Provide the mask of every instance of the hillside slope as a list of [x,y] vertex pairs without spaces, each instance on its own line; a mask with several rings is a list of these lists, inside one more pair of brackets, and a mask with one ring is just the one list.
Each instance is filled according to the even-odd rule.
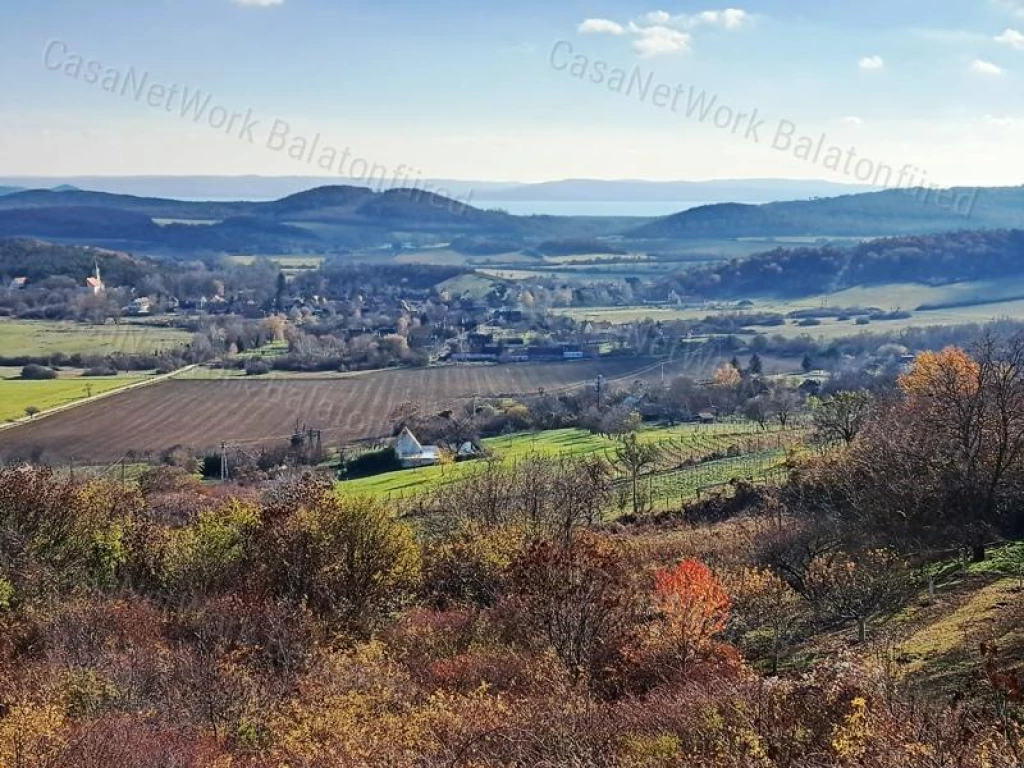
[[944,284],[1024,275],[1024,230],[992,230],[943,233],[921,236],[891,238],[869,241],[852,248],[827,247],[779,249],[707,268],[675,274],[660,285],[663,291],[712,297],[767,296],[796,297],[838,291],[852,287],[903,283]]
[[892,190],[831,198],[752,205],[726,204],[699,207],[651,222],[629,232],[629,236],[648,239],[689,239],[702,238],[851,236],[872,237],[985,228],[1024,228],[1024,187],[999,188],[956,188],[942,192],[918,190]]

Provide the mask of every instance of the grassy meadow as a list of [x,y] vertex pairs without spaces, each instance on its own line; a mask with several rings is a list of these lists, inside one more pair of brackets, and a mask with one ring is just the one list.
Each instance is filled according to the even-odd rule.
[[71,404],[85,398],[117,390],[145,379],[149,374],[134,374],[109,377],[82,377],[79,371],[63,372],[59,379],[40,381],[27,381],[18,379],[20,368],[0,368],[0,423],[14,421],[25,417],[27,408],[34,408],[43,411]]
[[1024,279],[1009,279],[1004,281],[987,280],[936,286],[898,283],[872,287],[859,287],[837,292],[793,299],[781,299],[769,297],[751,297],[754,306],[739,307],[739,301],[709,301],[672,307],[654,306],[565,308],[553,311],[580,321],[585,320],[621,324],[650,320],[666,322],[679,321],[698,321],[715,314],[776,313],[785,315],[796,311],[826,308],[910,313],[910,317],[887,320],[875,320],[859,325],[852,319],[823,318],[819,325],[801,326],[800,320],[788,318],[784,326],[756,329],[761,333],[791,337],[807,335],[825,340],[871,332],[897,332],[907,328],[984,322],[1004,318],[1024,318]]
[[[738,479],[757,480],[774,472],[785,462],[788,448],[802,441],[804,433],[800,428],[783,431],[775,429],[762,430],[753,422],[726,422],[707,425],[690,424],[641,430],[638,435],[641,442],[658,446],[661,455],[658,464],[646,479],[658,509],[695,498],[702,492]],[[536,457],[553,459],[600,456],[611,462],[615,459],[616,439],[572,428],[484,439],[481,443],[494,460],[509,464]],[[459,482],[481,469],[482,460],[471,461],[399,471],[341,482],[339,488],[343,494],[353,496],[363,495],[394,499],[410,498],[449,483]]]
[[192,337],[187,331],[143,323],[123,323],[115,325],[92,325],[58,321],[12,320],[4,319],[0,321],[0,357],[43,357],[60,354],[108,355],[117,353],[128,354],[150,353],[180,347],[190,342]]

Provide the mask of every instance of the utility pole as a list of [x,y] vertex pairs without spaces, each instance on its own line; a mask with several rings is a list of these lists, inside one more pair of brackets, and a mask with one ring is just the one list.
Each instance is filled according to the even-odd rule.
[[226,481],[228,476],[227,466],[226,443],[222,442],[221,449],[220,476],[222,482]]

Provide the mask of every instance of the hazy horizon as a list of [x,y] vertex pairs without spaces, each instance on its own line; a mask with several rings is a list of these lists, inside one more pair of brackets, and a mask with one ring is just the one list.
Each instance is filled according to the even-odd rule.
[[98,6],[56,1],[4,10],[0,57],[5,76],[0,174],[11,176],[150,175],[178,174],[356,176],[377,165],[413,182],[422,179],[513,179],[521,184],[571,178],[645,180],[779,178],[898,186],[895,175],[938,186],[1016,185],[1024,176],[1024,147],[1016,138],[1024,117],[1020,72],[1024,71],[1024,5],[1011,0],[867,2],[854,6],[765,0],[744,8],[650,6],[620,0],[552,5],[540,0],[484,8],[458,0],[434,3],[303,0],[178,0],[145,6],[116,0]]

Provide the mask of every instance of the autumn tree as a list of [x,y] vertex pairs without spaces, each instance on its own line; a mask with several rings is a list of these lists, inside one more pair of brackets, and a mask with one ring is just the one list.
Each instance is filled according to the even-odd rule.
[[882,540],[914,548],[944,547],[955,543],[971,553],[975,560],[984,559],[986,544],[1002,532],[1013,530],[1024,483],[1024,339],[1000,341],[988,336],[969,352],[956,348],[922,354],[899,382],[901,398],[876,406],[852,449],[832,468],[833,485],[845,502],[837,506],[852,522]]
[[351,629],[361,633],[371,632],[377,622],[403,603],[417,586],[420,572],[420,554],[412,532],[375,501],[359,498],[340,498],[329,484],[306,478],[268,504],[264,512],[268,520],[261,542],[261,567],[271,588],[283,597],[306,604],[319,615],[336,617]]
[[653,665],[663,669],[662,674],[685,675],[693,664],[713,657],[718,645],[717,638],[726,628],[730,613],[731,601],[727,591],[708,567],[698,560],[685,560],[674,567],[662,569],[655,573],[651,604],[655,619],[645,630],[643,642],[644,653]]
[[581,535],[568,544],[547,540],[535,542],[511,567],[509,600],[524,626],[533,626],[553,649],[574,683],[595,679],[611,657],[615,655],[631,623],[632,593],[626,568],[618,552],[607,540],[591,535]]
[[59,478],[50,470],[23,466],[0,470],[0,578],[12,586],[14,598],[23,599],[79,588],[113,586],[118,579],[125,555],[123,537],[143,502],[137,492],[105,481],[76,482],[68,478]]
[[713,386],[720,389],[737,389],[743,381],[738,362],[734,360],[733,364],[723,365],[716,370],[713,380]]
[[917,427],[918,440],[937,449],[929,465],[929,481],[942,489],[945,504],[969,538],[968,542],[975,560],[984,559],[986,541],[1017,505],[1018,491],[1024,475],[1024,337],[1003,341],[987,336],[976,345],[971,354],[956,347],[920,355],[911,370],[900,379],[900,387],[906,395],[906,406],[901,415]]

